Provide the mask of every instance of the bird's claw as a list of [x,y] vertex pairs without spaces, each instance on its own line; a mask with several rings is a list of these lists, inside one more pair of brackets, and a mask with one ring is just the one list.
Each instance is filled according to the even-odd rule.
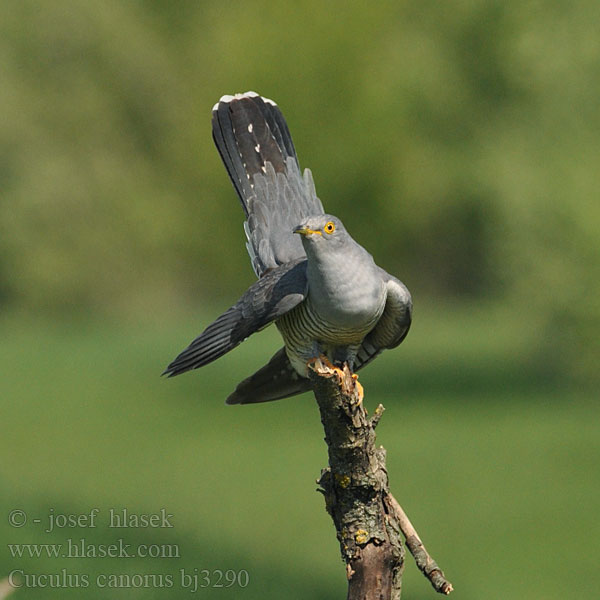
[[335,373],[340,377],[343,377],[344,373],[342,369],[333,365],[329,359],[324,355],[320,355],[310,359],[307,363],[307,367],[311,368],[317,372],[321,371],[325,371],[329,370]]
[[357,404],[361,404],[364,397],[364,390],[363,386],[359,383],[357,374],[353,373],[352,378],[354,382],[355,387],[357,391],[358,399]]
[[[358,375],[349,371],[347,365],[345,365],[345,370],[336,366],[324,355],[320,355],[307,361],[307,367],[319,373],[333,373],[337,374],[341,383],[347,382],[346,376],[349,374],[357,393],[357,400],[356,404],[359,405],[362,403],[364,396],[364,388],[358,381]],[[344,389],[346,389],[347,385],[344,385]]]

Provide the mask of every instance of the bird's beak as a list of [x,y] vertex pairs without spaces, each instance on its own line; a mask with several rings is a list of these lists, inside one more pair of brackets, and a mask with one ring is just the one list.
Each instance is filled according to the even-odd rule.
[[315,234],[322,235],[322,232],[319,230],[308,229],[307,227],[299,226],[293,230],[293,234],[294,233],[300,234],[304,236],[312,234]]

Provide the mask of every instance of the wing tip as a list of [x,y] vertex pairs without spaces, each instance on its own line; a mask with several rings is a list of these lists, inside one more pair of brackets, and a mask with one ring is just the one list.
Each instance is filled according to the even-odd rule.
[[177,375],[181,374],[182,371],[178,371],[176,368],[171,365],[170,365],[161,373],[161,377],[171,378]]
[[226,406],[227,405],[233,405],[244,404],[244,403],[240,397],[239,398],[235,391],[233,393],[229,395],[225,401]]

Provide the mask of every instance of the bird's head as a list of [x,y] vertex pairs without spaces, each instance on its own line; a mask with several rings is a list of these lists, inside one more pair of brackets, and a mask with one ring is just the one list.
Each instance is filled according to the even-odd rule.
[[332,249],[341,247],[345,243],[349,236],[342,223],[337,217],[327,214],[317,216],[309,217],[303,220],[292,232],[301,235],[303,245],[307,253],[327,248]]

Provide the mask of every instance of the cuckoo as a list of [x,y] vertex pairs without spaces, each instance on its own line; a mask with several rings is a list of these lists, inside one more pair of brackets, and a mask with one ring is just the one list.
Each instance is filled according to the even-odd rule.
[[376,265],[371,255],[351,237],[338,217],[325,213],[317,195],[310,170],[301,171],[293,142],[286,122],[276,103],[253,92],[223,96],[212,110],[212,131],[214,141],[241,202],[246,218],[244,225],[248,251],[257,280],[236,303],[212,323],[169,364],[164,373],[171,377],[208,364],[233,349],[252,334],[275,322],[285,344],[265,366],[241,382],[227,400],[228,404],[258,403],[289,397],[311,389],[308,366],[319,360],[335,370],[346,363],[354,374],[385,350],[398,346],[408,333],[411,321],[412,303],[409,291],[402,282]]

